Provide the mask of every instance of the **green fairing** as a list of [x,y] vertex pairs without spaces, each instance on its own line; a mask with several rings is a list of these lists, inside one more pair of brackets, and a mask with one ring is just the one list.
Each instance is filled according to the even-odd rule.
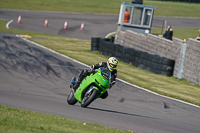
[[80,102],[82,102],[82,95],[84,90],[90,88],[90,86],[93,86],[93,89],[95,89],[99,91],[99,96],[98,94],[97,98],[101,96],[106,90],[107,89],[110,87],[110,81],[111,75],[109,71],[109,75],[108,78],[110,79],[106,79],[103,75],[105,75],[102,73],[109,70],[106,69],[105,71],[105,68],[99,68],[97,73],[93,74],[95,75],[91,74],[91,75],[86,77],[81,83],[79,87],[74,94],[75,98]]

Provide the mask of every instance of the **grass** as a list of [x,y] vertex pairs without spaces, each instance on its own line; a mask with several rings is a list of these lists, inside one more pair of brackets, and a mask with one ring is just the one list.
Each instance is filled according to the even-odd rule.
[[[0,8],[3,9],[14,9],[27,10],[48,11],[72,12],[91,13],[100,13],[115,14],[119,14],[119,12],[120,6],[122,1],[126,2],[131,3],[131,0],[97,0],[47,0],[49,1],[43,0],[36,0],[32,1],[28,0],[1,0],[0,3]],[[158,9],[155,10],[155,16],[169,16],[188,17],[200,17],[200,4],[196,3],[189,3],[177,2],[161,1],[147,0],[143,0],[143,4],[146,5],[154,6]]]
[[91,124],[84,122],[73,120],[68,119],[63,117],[56,116],[48,114],[44,114],[25,110],[12,108],[3,106],[0,105],[0,115],[1,113],[0,122],[0,132],[3,133],[51,133],[49,132],[56,133],[88,133],[88,131],[92,131],[94,133],[128,133],[128,131],[124,131],[112,128],[102,126],[94,124]]
[[[198,86],[184,80],[180,80],[174,77],[169,77],[161,75],[157,75],[147,71],[139,69],[129,64],[124,63],[120,62],[118,66],[118,78],[122,79],[131,83],[147,89],[158,93],[164,95],[182,100],[200,106],[200,96],[199,98],[200,90],[200,86]],[[88,65],[92,65],[97,63],[99,62],[106,61],[108,57],[101,55],[100,56],[98,51],[94,52],[90,51],[91,47],[90,46],[90,41],[88,40],[82,40],[73,38],[69,38],[60,36],[50,35],[25,31],[8,29],[7,28],[1,26],[6,24],[6,21],[0,21],[0,27],[1,31],[6,32],[19,33],[31,35],[33,37],[31,40],[51,49],[75,59],[84,63]],[[43,39],[36,39],[38,38],[45,38]],[[58,41],[52,41],[52,39],[56,40]]]
[[163,1],[146,0],[144,2],[144,4],[154,6],[156,7],[155,14],[153,15],[158,16],[165,16],[182,17],[200,17],[200,14],[198,14],[200,11],[200,4],[196,3],[187,3],[179,2]]
[[[199,28],[173,28],[173,37],[179,38],[184,40],[185,39],[191,38],[195,39],[198,35],[198,32]],[[151,33],[154,34],[161,34],[161,29],[151,29]]]

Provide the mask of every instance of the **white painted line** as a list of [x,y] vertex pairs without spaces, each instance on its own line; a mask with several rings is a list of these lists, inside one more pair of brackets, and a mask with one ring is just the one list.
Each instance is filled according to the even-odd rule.
[[162,95],[159,94],[146,89],[133,84],[127,82],[123,80],[117,78],[118,80],[124,83],[137,88],[148,92],[161,97],[169,99],[180,102],[186,104],[199,108],[200,108],[200,106],[190,103],[183,101],[173,98]]
[[111,35],[114,34],[116,34],[116,32],[112,32],[108,34],[104,37],[107,38]]
[[11,20],[6,24],[6,28],[9,29],[9,24],[13,22],[13,20]]
[[[194,104],[183,101],[173,98],[165,96],[159,94],[146,89],[133,84],[129,83],[128,82],[118,78],[116,79],[124,83],[137,88],[153,94],[161,97],[169,99],[180,102],[185,104],[190,105],[194,107],[200,108],[200,106],[198,106]],[[32,41],[28,40],[25,38],[23,38],[18,35],[15,35],[18,37],[24,40],[40,47],[50,51],[61,56],[69,59],[84,66],[89,67],[91,67],[87,65],[78,61],[67,56],[59,53],[53,50],[43,46],[39,44]]]

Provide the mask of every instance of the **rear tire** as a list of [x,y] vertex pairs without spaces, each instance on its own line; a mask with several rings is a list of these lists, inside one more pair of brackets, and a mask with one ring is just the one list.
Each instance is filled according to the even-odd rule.
[[88,95],[86,91],[84,98],[83,96],[83,99],[81,103],[81,107],[87,107],[90,103],[91,105],[91,101],[92,103],[96,98],[98,94],[98,90],[94,89],[93,89]]
[[74,96],[74,92],[72,90],[68,96],[67,101],[67,102],[69,105],[73,105],[77,103],[77,101],[75,97]]

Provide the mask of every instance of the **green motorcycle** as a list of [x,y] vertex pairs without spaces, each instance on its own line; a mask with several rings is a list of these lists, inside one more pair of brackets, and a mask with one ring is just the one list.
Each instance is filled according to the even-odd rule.
[[72,88],[72,90],[68,96],[67,101],[67,102],[69,105],[73,105],[79,102],[81,103],[81,107],[86,107],[91,104],[94,100],[100,97],[104,94],[104,93],[110,86],[111,73],[110,72],[108,69],[104,68],[100,67],[96,73],[92,73],[91,75],[86,77],[81,83],[78,89],[74,92]]

